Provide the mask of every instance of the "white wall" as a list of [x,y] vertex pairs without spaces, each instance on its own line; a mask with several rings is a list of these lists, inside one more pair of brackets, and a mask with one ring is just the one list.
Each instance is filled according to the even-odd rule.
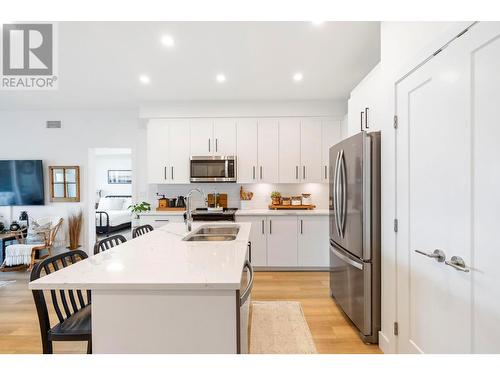
[[396,320],[396,259],[395,236],[393,229],[393,221],[396,216],[395,197],[395,131],[393,127],[393,117],[395,113],[394,102],[394,86],[396,81],[468,26],[470,22],[382,22],[381,27],[381,100],[378,104],[381,108],[377,123],[378,130],[382,132],[382,144],[381,148],[382,156],[382,279],[382,328],[379,345],[385,353],[396,353],[396,338],[393,334],[393,324]]
[[[88,197],[88,160],[89,148],[97,147],[102,148],[110,147],[123,148],[131,148],[134,161],[137,165],[145,165],[145,128],[138,125],[138,112],[134,110],[106,111],[82,110],[53,110],[51,111],[0,111],[0,132],[1,136],[0,159],[42,159],[44,164],[46,200],[46,206],[16,207],[12,208],[13,219],[17,219],[20,210],[27,210],[32,218],[36,218],[51,215],[60,215],[66,218],[69,213],[80,209],[84,211],[84,221],[88,220],[87,215],[87,209],[89,202],[94,202],[94,196]],[[48,167],[52,165],[80,165],[81,179],[81,203],[50,203],[49,198]],[[146,195],[147,187],[140,181],[146,181],[145,168],[132,168],[137,172],[134,178],[139,182],[136,194]],[[45,124],[46,120],[62,120],[62,129],[46,129]],[[85,250],[90,251],[90,246],[86,243],[88,226],[85,222],[81,240]],[[7,220],[11,220],[11,207],[0,207],[0,212]],[[60,241],[65,241],[67,236],[65,227]]]
[[95,182],[96,190],[101,190],[101,196],[103,197],[107,195],[132,195],[132,184],[108,184],[108,170],[132,170],[132,162],[130,154],[97,154],[95,161]]

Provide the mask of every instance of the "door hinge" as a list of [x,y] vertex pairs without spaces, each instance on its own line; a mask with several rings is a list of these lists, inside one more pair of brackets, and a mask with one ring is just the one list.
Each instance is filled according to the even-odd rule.
[[398,322],[394,322],[394,327],[393,332],[394,330],[394,335],[397,336],[399,332]]
[[398,116],[396,115],[394,115],[394,120],[393,125],[394,129],[398,129]]
[[398,219],[394,219],[394,232],[398,232]]

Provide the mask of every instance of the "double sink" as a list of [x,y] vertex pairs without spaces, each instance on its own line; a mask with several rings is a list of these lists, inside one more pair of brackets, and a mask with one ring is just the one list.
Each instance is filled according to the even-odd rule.
[[204,225],[183,238],[183,241],[234,241],[236,238],[239,231],[239,225]]

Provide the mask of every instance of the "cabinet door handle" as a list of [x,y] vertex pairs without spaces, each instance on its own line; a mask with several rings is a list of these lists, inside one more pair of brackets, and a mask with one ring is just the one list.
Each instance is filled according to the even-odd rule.
[[306,167],[304,164],[303,169],[303,178],[305,181],[306,177]]
[[327,178],[327,167],[325,164],[324,169],[324,177],[326,181]]
[[256,177],[256,173],[254,172],[256,172],[255,169],[257,167],[253,166],[253,179],[254,181]]
[[272,234],[272,220],[269,220],[269,233]]
[[298,166],[296,166],[296,178],[298,181],[299,176],[298,178]]
[[365,128],[368,129],[369,129],[368,122],[368,114],[369,108],[367,107],[365,107]]
[[263,177],[263,169],[261,165],[260,167],[260,179],[264,178]]
[[217,153],[218,149],[218,140],[216,137],[215,142],[215,150]]
[[262,230],[262,234],[264,234],[264,220],[262,220],[262,225],[261,226]]
[[300,223],[300,233],[303,234],[303,221],[301,218]]
[[164,170],[164,179],[167,180],[167,168],[165,165]]
[[171,166],[171,177],[173,181],[174,179],[174,168],[175,167]]
[[364,112],[360,112],[360,130],[363,131],[363,116]]
[[210,153],[211,149],[211,141],[209,137],[208,142],[208,150]]

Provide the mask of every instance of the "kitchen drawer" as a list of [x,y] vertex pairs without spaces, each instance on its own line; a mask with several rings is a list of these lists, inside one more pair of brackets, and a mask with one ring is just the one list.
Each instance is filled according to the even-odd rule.
[[169,223],[180,223],[184,222],[183,215],[146,215],[144,216],[140,216],[140,225],[143,225],[148,224],[153,226],[153,228],[158,228]]

